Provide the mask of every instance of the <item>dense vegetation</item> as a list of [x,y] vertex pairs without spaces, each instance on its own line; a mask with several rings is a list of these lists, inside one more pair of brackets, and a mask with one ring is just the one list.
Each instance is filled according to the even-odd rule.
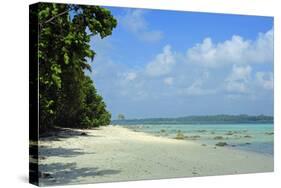
[[190,116],[174,118],[157,118],[141,119],[119,120],[113,120],[112,123],[115,124],[133,125],[138,124],[229,124],[250,123],[273,123],[273,117],[271,116],[260,115],[256,116],[242,115],[210,115],[208,116]]
[[39,3],[38,10],[31,13],[38,16],[39,28],[38,26],[39,36],[38,50],[39,72],[39,113],[40,128],[41,132],[57,126],[63,127],[88,128],[110,124],[111,114],[106,110],[106,106],[101,96],[97,94],[93,81],[85,73],[86,70],[92,71],[88,60],[93,60],[95,53],[91,48],[89,43],[92,36],[98,35],[102,38],[112,34],[112,30],[116,27],[117,23],[109,10],[98,6],[71,5],[50,3]]

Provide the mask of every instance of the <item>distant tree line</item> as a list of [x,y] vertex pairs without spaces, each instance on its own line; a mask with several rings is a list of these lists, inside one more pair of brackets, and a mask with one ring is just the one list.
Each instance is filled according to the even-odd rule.
[[221,114],[223,115],[217,115],[195,116],[190,116],[174,118],[154,118],[140,119],[114,120],[113,119],[112,124],[123,124],[128,125],[133,124],[131,125],[138,124],[226,124],[257,123],[273,123],[273,116],[257,115],[258,116],[243,115],[245,114],[239,115],[227,115]]
[[110,124],[111,115],[106,109],[106,105],[102,98],[97,92],[93,82],[90,77],[85,74],[86,70],[91,71],[91,67],[88,61],[93,60],[95,53],[91,48],[89,44],[91,36],[98,35],[102,38],[112,34],[112,30],[116,27],[117,22],[109,10],[98,6],[73,5],[49,3],[39,3],[38,10],[31,12],[31,16],[38,16],[38,32],[39,36],[38,51],[39,75],[39,111],[40,131],[43,132],[55,126],[64,127],[88,128],[106,125]]

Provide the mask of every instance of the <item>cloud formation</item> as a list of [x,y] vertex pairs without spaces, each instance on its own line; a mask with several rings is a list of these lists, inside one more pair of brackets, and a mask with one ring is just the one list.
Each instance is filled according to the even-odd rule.
[[234,64],[232,68],[232,71],[225,81],[226,83],[225,87],[226,91],[230,92],[231,93],[248,93],[249,91],[249,87],[248,85],[250,84],[252,68],[249,65],[245,66],[238,66]]
[[129,72],[124,74],[126,80],[131,81],[135,80],[137,78],[137,74],[134,72]]
[[156,55],[155,59],[150,62],[146,65],[146,73],[150,76],[161,76],[166,75],[171,72],[171,70],[176,63],[176,60],[175,55],[171,50],[171,46],[169,45],[165,45],[167,46],[164,46],[163,50],[160,54]]
[[183,87],[183,88],[179,90],[179,94],[185,96],[197,96],[212,95],[217,93],[218,91],[218,89],[213,87],[214,88],[208,88],[209,74],[210,76],[209,72],[205,71],[201,72],[203,73],[200,72],[198,76],[197,74],[195,80],[192,81],[188,86],[189,87]]
[[256,74],[256,78],[259,85],[263,88],[267,90],[272,90],[273,88],[273,73],[271,72],[257,72]]
[[175,78],[171,77],[166,77],[166,79],[165,77],[163,81],[164,83],[165,84],[169,86],[171,86],[173,83],[173,79]]
[[259,33],[258,37],[254,40],[248,40],[238,35],[233,35],[231,39],[218,43],[214,43],[211,38],[205,38],[202,42],[197,44],[193,47],[187,50],[186,57],[186,61],[192,63],[201,65],[207,67],[218,67],[223,66],[229,64],[244,64],[267,63],[271,63],[273,60],[273,31],[272,29],[264,33]]
[[145,15],[145,11],[141,9],[129,9],[126,13],[125,15],[119,17],[119,20],[122,26],[126,29],[131,32],[137,37],[141,40],[148,42],[153,42],[161,40],[163,38],[163,34],[161,31],[157,30],[153,30],[149,29],[148,22],[145,18],[144,15]]
[[[191,104],[198,109],[199,114],[202,108],[206,108],[205,103],[213,103],[213,105],[220,105],[227,109],[224,105],[238,105],[237,109],[250,108],[254,103],[271,106],[273,85],[273,33],[272,29],[264,33],[259,33],[255,40],[244,39],[240,36],[236,35],[227,40],[215,44],[211,38],[204,39],[202,43],[196,44],[188,49],[176,50],[168,43],[161,48],[149,59],[147,58],[142,64],[138,64],[118,62],[115,58],[110,57],[113,47],[105,40],[101,40],[95,43],[97,51],[94,67],[94,80],[109,106],[109,108],[116,112],[120,112],[120,108],[133,108],[140,107],[143,112],[147,112],[147,106],[161,108],[161,104],[171,107],[185,109]],[[132,31],[138,31],[146,25],[141,22],[131,26]],[[136,15],[143,13],[136,12],[134,17],[140,17]]]

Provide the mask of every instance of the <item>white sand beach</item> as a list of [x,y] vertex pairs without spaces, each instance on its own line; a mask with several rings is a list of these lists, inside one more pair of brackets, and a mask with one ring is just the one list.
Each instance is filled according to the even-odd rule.
[[[272,172],[274,167],[273,157],[265,155],[222,147],[216,147],[209,145],[204,146],[193,141],[179,140],[155,136],[140,132],[135,132],[126,128],[118,126],[109,126],[91,130],[73,130],[73,135],[61,134],[58,139],[48,138],[40,140],[39,159],[39,169],[41,173],[40,181],[40,185],[72,184],[104,182],[136,180],[181,177],[187,177],[232,174],[266,172]],[[79,135],[84,132],[88,135]]]

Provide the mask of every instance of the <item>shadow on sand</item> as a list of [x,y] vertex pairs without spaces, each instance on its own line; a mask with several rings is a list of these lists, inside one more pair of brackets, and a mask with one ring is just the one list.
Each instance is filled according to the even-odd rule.
[[[102,176],[107,175],[116,174],[120,172],[119,170],[108,169],[88,168],[77,168],[77,163],[73,162],[73,163],[57,163],[44,164],[44,162],[49,157],[62,157],[62,162],[64,158],[69,158],[82,155],[89,154],[96,154],[92,153],[83,152],[83,150],[76,148],[61,148],[63,147],[53,148],[45,146],[43,147],[39,147],[38,150],[39,155],[38,156],[34,153],[30,155],[30,181],[36,184],[38,183],[38,177],[39,179],[39,185],[48,185],[71,184],[75,184],[79,178],[87,178],[91,177],[94,178],[97,176]],[[30,148],[36,149],[35,144]],[[43,163],[39,162],[42,160]],[[39,161],[38,160],[39,157]]]
[[[55,129],[41,134],[39,140],[44,141],[60,141],[63,139],[67,138],[71,138],[80,136],[83,137],[99,137],[101,136],[93,135],[89,135],[87,132],[87,130],[76,129],[70,128],[57,128]],[[93,130],[99,130],[99,128],[94,128],[96,129],[90,129]]]
[[[30,176],[31,182],[37,184],[39,178],[39,185],[50,185],[73,184],[77,184],[81,180],[87,183],[87,178],[90,178],[89,183],[91,182],[90,180],[94,181],[94,179],[103,176],[117,174],[121,172],[120,170],[110,169],[100,169],[96,167],[77,167],[77,164],[74,159],[68,162],[69,163],[63,162],[65,158],[70,158],[90,154],[96,154],[93,152],[89,153],[84,151],[83,148],[71,148],[71,146],[66,148],[58,147],[54,148],[54,147],[44,145],[40,146],[36,143],[30,145]],[[44,142],[55,141],[62,141],[68,138],[79,137],[99,137],[90,133],[85,130],[80,130],[64,128],[60,128],[41,135],[40,136],[39,140]],[[63,158],[59,161],[51,163],[48,163],[48,157],[59,157]]]
[[[39,171],[49,175],[47,176],[49,177],[40,177],[40,185],[49,185],[70,184],[75,184],[80,183],[76,180],[83,178],[93,178],[102,176],[109,175],[117,174],[121,172],[120,170],[107,169],[91,168],[77,168],[77,167],[76,163],[53,163],[51,164],[45,164],[39,165]],[[91,182],[90,180],[89,183]]]
[[78,155],[89,154],[95,154],[92,152],[93,153],[89,153],[83,152],[83,150],[76,148],[64,148],[60,147],[56,148],[50,148],[46,147],[44,148],[39,148],[39,158],[42,157],[50,157],[54,156],[59,157],[73,157]]

